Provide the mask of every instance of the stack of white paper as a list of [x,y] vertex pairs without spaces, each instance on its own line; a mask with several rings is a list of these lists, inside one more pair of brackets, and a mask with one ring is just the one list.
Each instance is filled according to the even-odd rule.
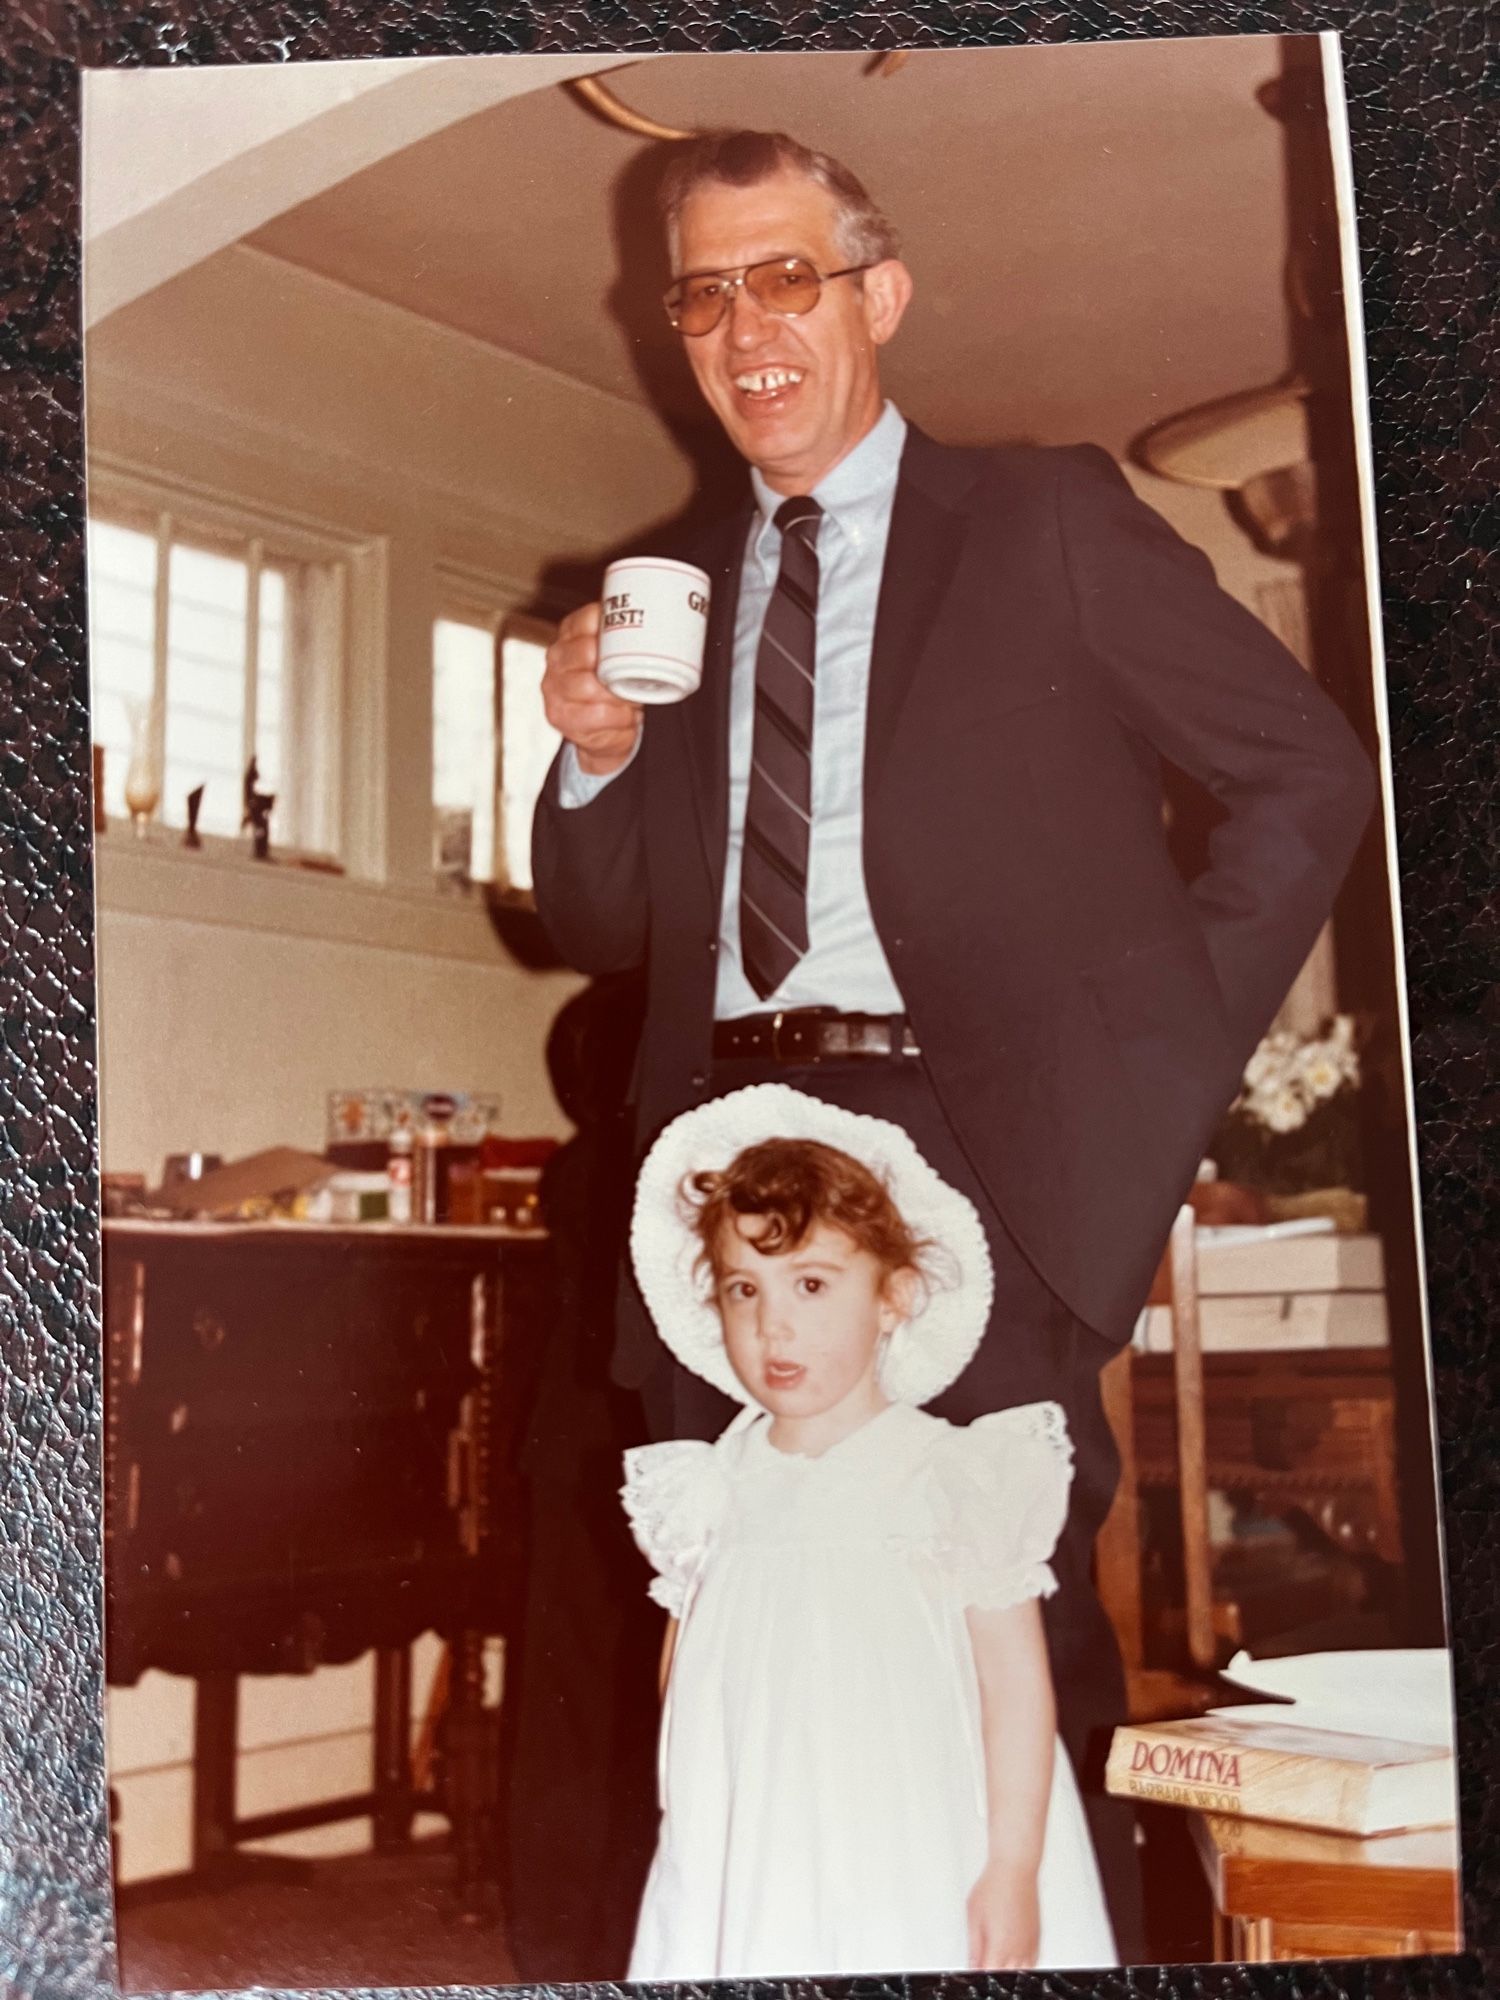
[[[1330,1652],[1256,1661],[1242,1651],[1223,1670],[1223,1678],[1263,1695],[1278,1697],[1293,1704],[1274,1713],[1276,1721],[1303,1727],[1453,1748],[1454,1730],[1450,1656],[1444,1648]],[[1264,1705],[1245,1705],[1216,1709],[1215,1714],[1236,1718],[1270,1719]]]

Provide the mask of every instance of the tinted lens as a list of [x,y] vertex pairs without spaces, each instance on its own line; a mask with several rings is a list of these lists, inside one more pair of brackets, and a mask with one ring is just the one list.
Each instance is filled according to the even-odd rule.
[[752,267],[746,274],[746,287],[765,309],[784,316],[794,316],[806,313],[817,303],[821,282],[815,269],[800,259]]
[[668,311],[677,326],[685,333],[692,334],[707,332],[717,323],[723,312],[729,289],[723,279],[710,275],[684,279],[667,296]]

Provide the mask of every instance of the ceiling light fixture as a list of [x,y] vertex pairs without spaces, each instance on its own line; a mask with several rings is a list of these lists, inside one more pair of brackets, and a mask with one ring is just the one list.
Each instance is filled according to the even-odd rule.
[[[1317,529],[1317,482],[1310,437],[1311,382],[1296,365],[1275,382],[1225,395],[1156,422],[1134,439],[1130,454],[1136,463],[1163,478],[1224,493],[1241,524],[1266,553],[1303,559]],[[1293,327],[1316,316],[1305,252],[1293,241],[1284,264],[1286,301]],[[1261,108],[1284,124],[1317,108],[1306,96],[1306,83],[1289,89],[1286,77],[1277,75],[1254,93]]]
[[[677,142],[697,138],[704,128],[684,129],[671,127],[634,110],[622,102],[610,88],[591,75],[571,79],[563,86],[574,92],[609,122],[638,136],[660,141]],[[912,52],[908,50],[893,50],[877,55],[866,73],[880,77],[894,76],[904,65]]]

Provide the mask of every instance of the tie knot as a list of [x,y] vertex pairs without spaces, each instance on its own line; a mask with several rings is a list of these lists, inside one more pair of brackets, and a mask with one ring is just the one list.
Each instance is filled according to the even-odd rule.
[[818,502],[810,496],[792,496],[779,506],[774,516],[775,525],[784,537],[797,531],[808,544],[815,546],[822,510]]

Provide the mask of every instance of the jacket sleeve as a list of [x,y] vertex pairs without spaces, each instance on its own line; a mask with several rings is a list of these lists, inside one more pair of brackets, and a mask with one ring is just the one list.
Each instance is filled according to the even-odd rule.
[[1211,839],[1209,864],[1190,889],[1232,1029],[1248,1053],[1281,1003],[1325,920],[1370,814],[1376,790],[1372,765],[1349,725],[1315,680],[1262,624],[1217,585],[1209,560],[1134,495],[1112,459],[1090,446],[1060,460],[1059,519],[1079,624],[1090,651],[1103,667],[1119,719],[1212,793],[1227,811]]
[[646,759],[640,753],[586,805],[565,809],[558,799],[561,751],[549,772],[537,805],[532,828],[532,867],[538,913],[555,947],[569,964],[593,977],[634,969],[645,961],[648,930],[646,873],[642,829],[642,767]]

